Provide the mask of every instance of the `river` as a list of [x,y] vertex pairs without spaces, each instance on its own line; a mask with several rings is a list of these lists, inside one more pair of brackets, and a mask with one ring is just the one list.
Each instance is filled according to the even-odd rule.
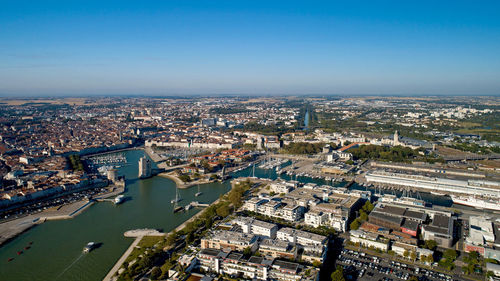
[[[201,210],[192,208],[190,211],[173,214],[170,200],[175,197],[175,183],[167,178],[157,177],[141,180],[137,179],[137,165],[139,158],[144,155],[143,150],[133,150],[125,152],[129,164],[119,169],[119,175],[125,175],[127,179],[127,190],[124,194],[129,200],[120,205],[116,206],[110,202],[100,202],[95,204],[81,214],[72,219],[46,222],[24,233],[0,248],[0,280],[101,280],[132,242],[132,238],[124,238],[123,233],[128,230],[139,228],[156,228],[168,232]],[[212,183],[199,186],[203,195],[197,197],[193,196],[197,191],[196,187],[178,190],[183,201],[179,204],[185,205],[194,200],[206,203],[215,201],[219,196],[230,189],[230,182]],[[266,170],[255,168],[255,177],[276,179],[278,174],[273,170]],[[82,255],[82,248],[90,241],[100,242],[102,246],[87,254]],[[319,184],[329,184],[323,180],[303,177],[297,179],[302,182],[313,182]],[[252,167],[234,174],[234,176],[252,176]],[[426,199],[435,203],[441,203],[436,196],[426,194]],[[15,254],[33,241],[31,248],[20,255]],[[282,174],[281,178],[288,180],[292,178]],[[335,186],[342,186],[346,183],[335,183]],[[12,262],[6,260],[11,257],[15,257]],[[363,188],[354,184],[352,188]]]

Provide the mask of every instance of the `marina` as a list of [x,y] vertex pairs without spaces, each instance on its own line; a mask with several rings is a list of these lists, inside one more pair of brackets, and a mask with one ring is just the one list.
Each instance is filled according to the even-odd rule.
[[[154,177],[142,180],[137,179],[137,164],[132,164],[119,168],[120,173],[127,177],[127,190],[123,196],[133,198],[117,208],[111,204],[95,204],[75,218],[68,220],[47,222],[29,230],[0,248],[0,275],[6,278],[18,280],[41,280],[54,279],[63,272],[58,280],[101,280],[109,271],[130,245],[130,239],[123,236],[124,232],[131,229],[153,227],[168,232],[182,225],[201,210],[199,207],[203,207],[218,199],[219,195],[230,190],[230,182],[201,184],[198,186],[185,189],[177,189],[173,181],[163,177]],[[251,177],[267,179],[297,180],[304,183],[324,184],[343,187],[347,184],[341,177],[309,177],[305,175],[291,175],[277,173],[276,169],[261,169],[251,164],[236,173],[232,177]],[[350,182],[349,190],[367,190],[375,194],[392,194],[402,197],[403,190],[377,188],[371,184]],[[436,206],[450,207],[453,203],[449,197],[420,192],[421,199]],[[103,245],[99,250],[80,258],[82,248],[89,240],[98,241]],[[135,163],[145,154],[139,150],[132,150],[125,153],[129,163]],[[17,256],[17,251],[24,248],[29,241],[35,241],[36,246]],[[19,269],[29,265],[33,270],[19,274]],[[165,200],[177,199],[179,202],[165,205]],[[42,261],[49,258],[53,261],[47,267]],[[417,198],[417,194],[411,192],[405,196]],[[188,203],[184,207],[177,204],[184,201]],[[174,213],[174,207],[181,209]],[[59,241],[56,243],[48,243],[48,241]],[[70,261],[76,261],[72,266]],[[200,191],[201,195],[195,196]]]
[[[49,221],[32,228],[0,247],[0,276],[6,280],[102,280],[119,258],[126,250],[132,241],[123,235],[124,232],[133,229],[149,228],[153,227],[167,232],[174,229],[199,212],[201,208],[193,208],[189,210],[172,214],[172,204],[165,204],[165,201],[175,197],[176,190],[174,182],[166,178],[160,177],[154,177],[142,180],[137,180],[137,161],[145,154],[140,150],[132,150],[125,152],[129,165],[119,168],[119,173],[127,177],[127,190],[123,193],[129,200],[117,207],[109,202],[95,203],[75,217],[67,220]],[[186,202],[197,201],[210,203],[218,199],[220,194],[226,193],[230,187],[229,181],[222,183],[211,183],[200,185],[201,196],[195,197],[198,188],[179,189],[179,194]],[[79,258],[82,253],[82,247],[90,241],[97,241],[103,245],[89,255]],[[23,250],[32,240],[34,243],[29,250]],[[21,270],[29,266],[31,271]],[[24,254],[16,255],[21,249]],[[50,263],[44,262],[50,259]]]

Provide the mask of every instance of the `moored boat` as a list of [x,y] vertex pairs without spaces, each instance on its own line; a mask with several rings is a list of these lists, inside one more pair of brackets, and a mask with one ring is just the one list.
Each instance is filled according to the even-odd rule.
[[472,196],[461,196],[451,195],[451,200],[452,198],[453,203],[472,207],[479,209],[498,210],[496,211],[500,210],[500,203],[498,199],[487,199],[479,198]]

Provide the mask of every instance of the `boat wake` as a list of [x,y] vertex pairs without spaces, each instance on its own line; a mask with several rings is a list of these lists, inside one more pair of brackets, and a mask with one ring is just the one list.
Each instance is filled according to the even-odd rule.
[[84,256],[83,252],[79,257],[63,270],[55,279],[56,280],[57,280],[67,271],[77,262]]

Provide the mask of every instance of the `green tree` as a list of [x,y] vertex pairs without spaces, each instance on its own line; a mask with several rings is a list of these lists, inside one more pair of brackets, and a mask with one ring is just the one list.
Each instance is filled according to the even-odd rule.
[[225,217],[229,215],[230,213],[230,207],[226,204],[224,204],[222,205],[216,209],[217,216],[218,215],[222,217]]
[[153,267],[152,271],[151,272],[150,277],[152,280],[156,280],[161,276],[162,272],[162,270],[158,267]]
[[363,210],[367,213],[369,213],[373,210],[374,206],[368,199],[363,206],[362,209]]
[[417,259],[417,253],[414,251],[413,250],[410,254],[410,258],[413,262],[414,261]]
[[457,252],[455,250],[451,249],[447,249],[443,254],[443,257],[448,260],[453,262],[454,261],[456,260],[457,256]]
[[341,266],[337,266],[336,270],[331,274],[331,280],[334,281],[345,281],[344,273],[343,272],[343,268]]
[[170,246],[174,245],[178,237],[178,234],[175,230],[167,237],[166,242],[167,245]]
[[350,229],[353,230],[357,230],[360,226],[360,224],[358,220],[356,218],[350,225]]
[[250,247],[246,247],[245,249],[244,247],[243,254],[246,256],[250,256],[252,253],[252,251]]
[[424,245],[426,249],[434,250],[437,246],[437,242],[434,240],[426,240]]
[[322,263],[316,260],[312,262],[312,265],[317,268],[319,268],[322,264]]
[[410,253],[408,250],[405,250],[403,254],[404,257],[407,258],[409,257]]

